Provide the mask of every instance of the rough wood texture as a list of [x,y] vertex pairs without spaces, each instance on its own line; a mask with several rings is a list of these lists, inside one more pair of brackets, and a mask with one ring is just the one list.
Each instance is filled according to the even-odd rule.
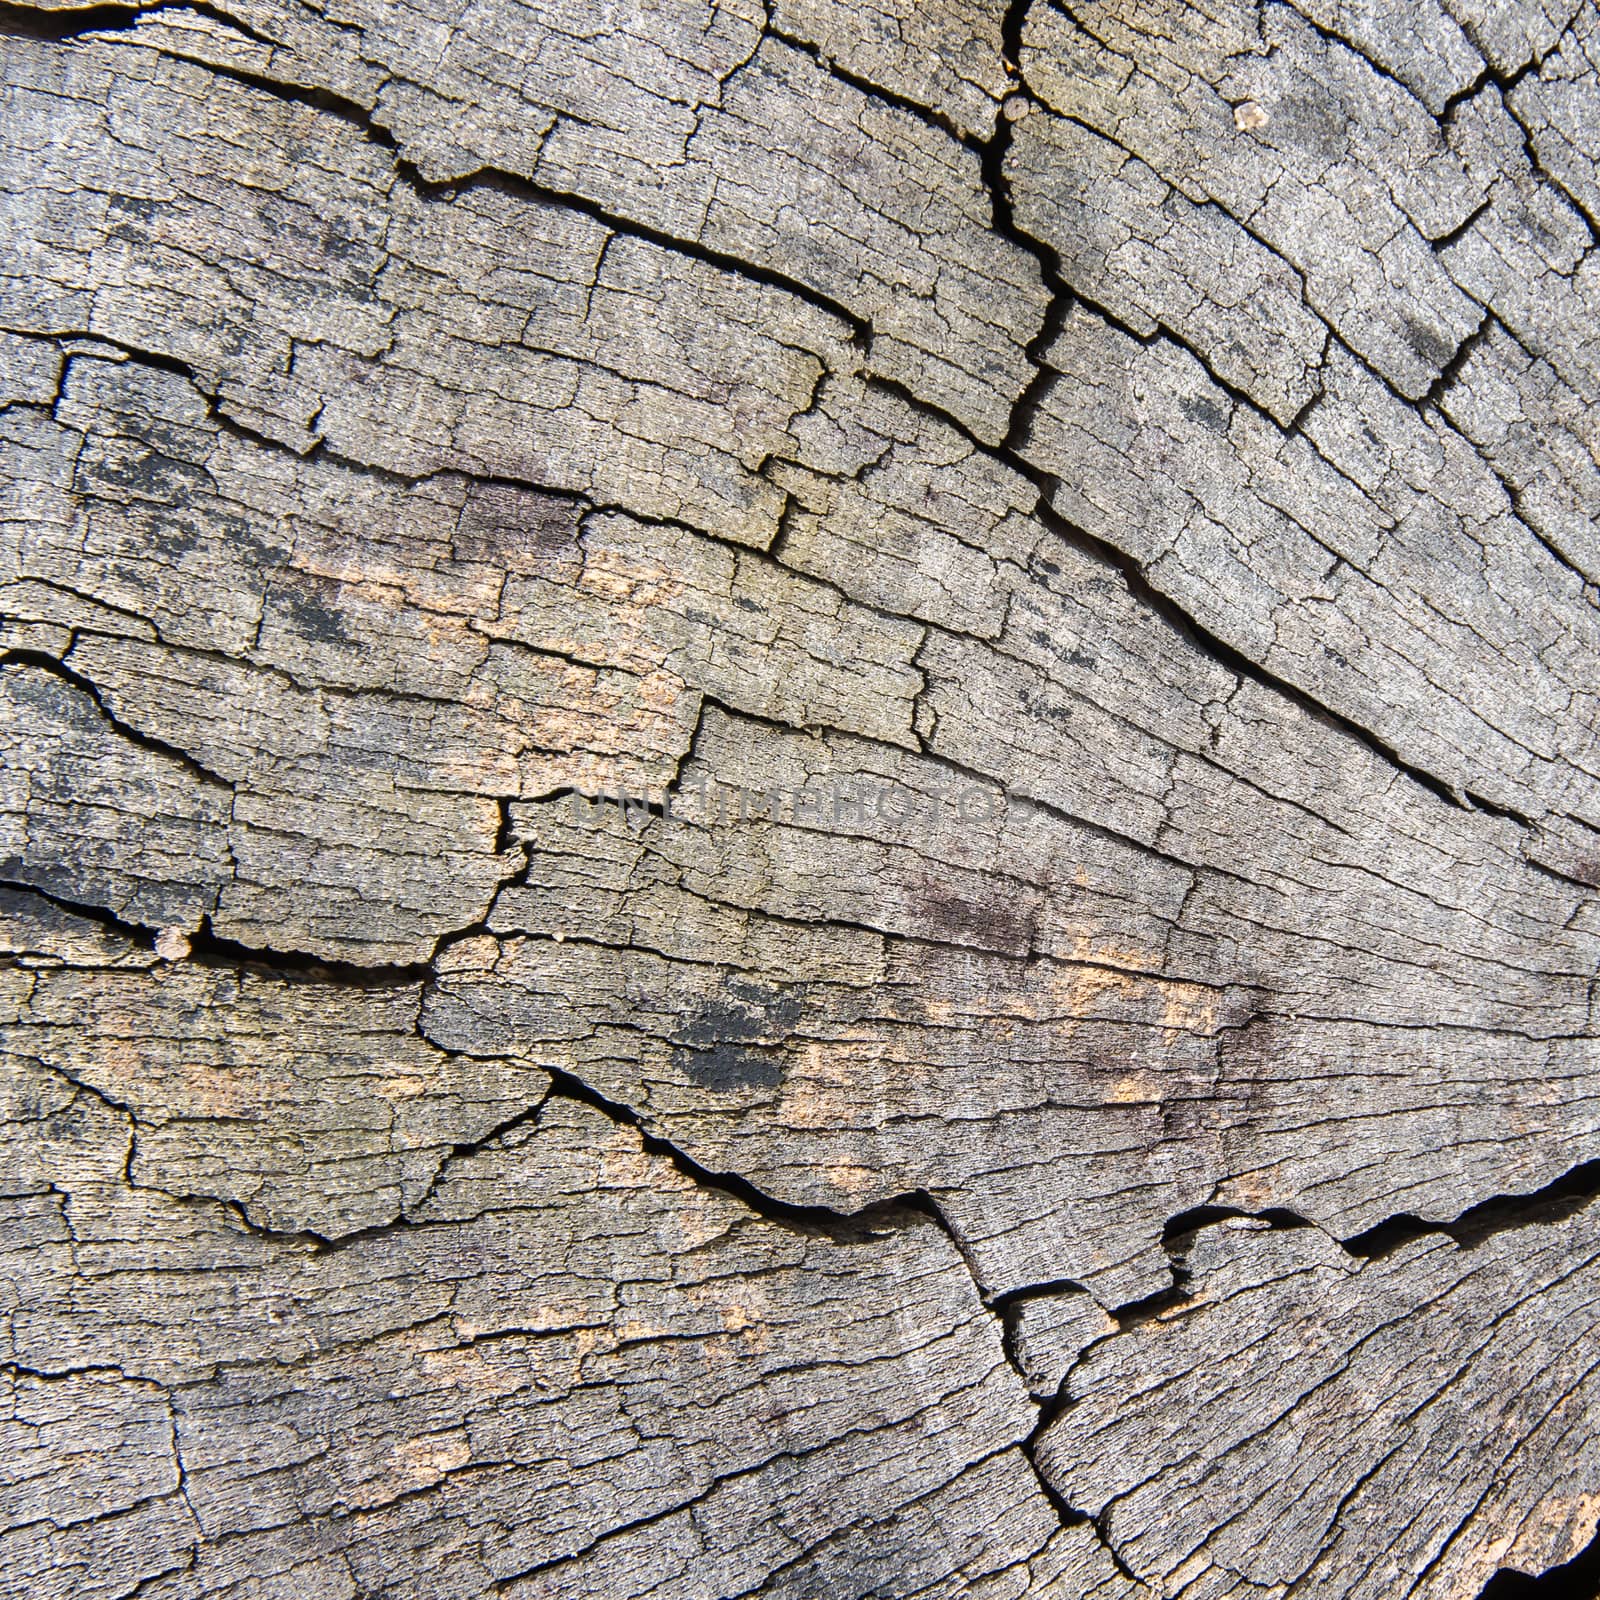
[[0,7],[0,1074],[0,1596],[159,1600],[743,1599],[1475,1600],[1499,1570],[1581,1573],[1600,1518],[1599,1414],[1600,892],[1600,10],[1580,1],[664,0],[617,5],[224,3]]

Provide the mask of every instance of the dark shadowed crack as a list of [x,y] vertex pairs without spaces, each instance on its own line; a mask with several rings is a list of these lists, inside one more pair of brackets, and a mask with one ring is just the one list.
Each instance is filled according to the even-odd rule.
[[[1173,625],[1194,648],[1350,734],[1390,765],[1453,807],[1489,809],[1449,782],[1407,760],[1385,739],[1229,646],[1150,581],[1141,563],[1117,548],[1077,528],[1052,510],[1056,478],[1026,460],[1018,449],[1043,396],[1058,376],[1041,362],[1048,338],[1073,302],[1080,303],[1143,344],[1168,337],[1190,352],[1235,401],[1259,411],[1254,401],[1210,371],[1203,357],[1164,327],[1148,337],[1134,332],[1063,282],[1058,253],[1016,226],[1002,166],[1012,133],[1003,109],[994,135],[978,150],[984,180],[991,194],[996,232],[1033,257],[1052,296],[1042,327],[1027,348],[1035,373],[1016,403],[1006,439],[998,447],[982,440],[961,420],[897,382],[868,373],[867,384],[897,395],[929,418],[956,430],[977,451],[1027,478],[1041,494],[1035,513],[1055,535],[1121,571],[1135,597]],[[401,154],[396,137],[363,106],[342,96],[180,54],[167,47],[165,53],[288,102],[302,104],[337,117],[389,152],[396,173],[424,199],[449,201],[461,192],[482,187],[528,201],[573,210],[612,230],[789,294],[838,320],[858,349],[871,350],[872,323],[831,297],[780,270],[629,219],[572,192],[551,188],[489,165],[460,178],[434,183]],[[1018,64],[1026,0],[1012,0],[1003,27],[1008,68],[1019,84],[1009,103],[1032,102]],[[180,373],[206,392],[183,362],[141,350],[138,358]],[[121,26],[145,12],[137,8],[109,7],[105,13]],[[221,415],[213,398],[212,408],[222,426],[263,443],[271,443]],[[74,25],[58,36],[69,38],[90,29]],[[23,18],[35,15],[29,7],[10,7]],[[1386,385],[1407,406],[1419,405]],[[65,13],[83,20],[91,12]],[[218,10],[217,20],[232,21]]]
[[105,702],[98,687],[89,679],[49,653],[29,648],[11,648],[0,652],[0,666],[19,665],[32,667],[50,674],[86,695],[110,728],[122,738],[137,747],[171,760],[203,785],[231,794],[235,787],[231,782],[208,769],[190,753],[125,722]]
[[1480,1593],[1479,1600],[1593,1600],[1600,1595],[1600,1525],[1595,1535],[1584,1549],[1566,1563],[1533,1577],[1514,1569],[1502,1569],[1495,1574]]

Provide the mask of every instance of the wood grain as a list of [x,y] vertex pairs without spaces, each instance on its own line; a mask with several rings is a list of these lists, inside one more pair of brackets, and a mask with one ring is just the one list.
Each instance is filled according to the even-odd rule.
[[1600,1192],[1600,358],[1595,341],[1600,13],[1573,0],[1222,0],[646,0],[0,7],[0,1139],[1,1596],[128,1599],[1014,1600],[1474,1600],[1498,1572],[1558,1569],[1597,1536],[1595,1193]]

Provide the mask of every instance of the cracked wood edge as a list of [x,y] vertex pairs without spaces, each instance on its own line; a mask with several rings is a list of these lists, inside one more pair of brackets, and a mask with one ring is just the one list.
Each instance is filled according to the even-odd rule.
[[[1584,1211],[1480,1236],[1486,1196],[1583,1190],[1594,1136],[1596,496],[1589,428],[1595,16],[1586,7],[1453,1],[1398,29],[1369,8],[1124,6],[650,8],[597,32],[575,6],[529,21],[481,7],[436,50],[405,8],[7,7],[5,219],[22,248],[0,285],[5,754],[0,783],[18,1301],[9,1305],[19,1592],[209,1593],[1012,1594],[1474,1593],[1497,1566],[1556,1567],[1584,1543],[1594,1510],[1581,1385],[1558,1346],[1582,1306]],[[689,798],[821,787],[844,802],[708,828]],[[507,1323],[499,1375],[478,1363],[479,1324],[591,1294],[590,1324]],[[1385,1315],[1412,1340],[1410,1366],[1339,1355],[1346,1330]],[[1260,1417],[1306,1375],[1309,1350],[1344,1362],[1311,1407]],[[1143,1376],[1224,1400],[1175,1421]],[[983,825],[938,825],[955,787]],[[111,1457],[112,1507],[83,1494]],[[360,1321],[374,1292],[407,1324]]]

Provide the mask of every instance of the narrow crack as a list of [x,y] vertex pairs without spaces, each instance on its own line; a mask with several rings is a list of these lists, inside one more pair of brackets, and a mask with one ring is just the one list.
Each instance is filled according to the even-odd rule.
[[46,652],[29,648],[10,648],[0,651],[0,668],[13,665],[32,667],[45,672],[86,695],[112,731],[130,744],[173,762],[203,785],[232,794],[236,788],[233,783],[209,769],[188,752],[129,724],[112,710],[95,683],[56,657]]
[[1130,1568],[1110,1538],[1102,1520],[1071,1504],[1043,1471],[1038,1458],[1038,1445],[1048,1427],[1066,1403],[1065,1384],[1054,1400],[1041,1403],[1033,1396],[1026,1374],[1018,1358],[1008,1322],[1008,1311],[1031,1291],[1019,1290],[996,1296],[989,1293],[984,1284],[980,1267],[968,1244],[930,1191],[921,1189],[908,1199],[910,1204],[933,1219],[952,1244],[971,1277],[978,1300],[998,1322],[1001,1350],[1022,1392],[1038,1413],[1036,1423],[1019,1447],[1041,1493],[1065,1529],[1087,1525],[1121,1576],[1143,1588],[1143,1580]]
[[981,155],[984,142],[960,127],[953,118],[936,106],[930,106],[853,71],[828,55],[822,47],[780,29],[770,19],[770,2],[767,6],[769,18],[764,30],[765,36],[808,56],[830,77],[945,134],[971,152]]
[[[1056,375],[1037,360],[1046,339],[1077,295],[1060,279],[1058,254],[1016,227],[1002,167],[1012,132],[1003,108],[996,132],[979,153],[985,181],[990,191],[996,231],[1036,259],[1042,279],[1055,296],[1029,349],[1036,373],[1015,403],[1005,442],[997,446],[982,439],[957,418],[893,381],[869,373],[867,381],[902,397],[917,410],[957,432],[981,453],[1027,478],[1041,494],[1037,513],[1053,532],[1122,572],[1136,598],[1154,607],[1192,645],[1240,675],[1248,676],[1351,734],[1375,754],[1452,807],[1470,808],[1471,803],[1449,782],[1402,758],[1397,749],[1375,733],[1231,648],[1149,580],[1141,564],[1112,545],[1068,524],[1053,508],[1058,480],[1021,456],[1016,444]],[[390,153],[396,172],[424,199],[447,200],[468,189],[489,188],[529,202],[573,209],[614,231],[670,249],[714,267],[785,292],[840,320],[857,349],[871,350],[871,321],[790,275],[618,215],[589,200],[488,165],[454,180],[431,181],[401,154],[397,139],[358,103],[339,96],[209,62],[195,63],[220,76],[232,78],[280,99],[304,104],[338,117]],[[1026,0],[1011,0],[1004,26],[1008,66],[1021,85],[1013,98],[1032,99],[1017,65]],[[142,351],[141,357],[197,380],[181,362]],[[1235,394],[1240,403],[1256,404],[1245,395]],[[1114,323],[1103,309],[1084,303]],[[1172,337],[1166,330],[1150,337]]]
[[593,1108],[618,1126],[633,1130],[648,1153],[662,1157],[694,1185],[731,1195],[753,1213],[789,1230],[849,1244],[868,1243],[884,1230],[905,1227],[912,1213],[939,1216],[930,1212],[922,1190],[890,1196],[849,1212],[825,1206],[792,1203],[771,1195],[738,1173],[711,1170],[650,1128],[645,1118],[630,1106],[608,1098],[568,1070],[541,1064],[540,1069],[550,1076],[555,1095]]
[[[1044,363],[1071,306],[1079,301],[1117,327],[1116,319],[1073,292],[1061,277],[1059,255],[1016,227],[1004,166],[1013,126],[1006,109],[1031,98],[1025,84],[1003,104],[994,137],[982,143],[954,129],[948,119],[842,71],[813,48],[774,32],[780,42],[809,51],[829,72],[945,132],[979,156],[992,199],[996,232],[1033,255],[1053,296],[1026,354],[1034,374],[1016,400],[1002,444],[987,445],[936,407],[907,395],[922,412],[958,429],[975,447],[1026,476],[1039,492],[1038,515],[1051,534],[1118,570],[1132,593],[1198,650],[1342,731],[1452,807],[1483,810],[1531,828],[1531,818],[1458,789],[1407,762],[1374,734],[1232,649],[1151,584],[1140,562],[1073,525],[1053,509],[1060,482],[1022,459],[1039,407],[1060,376]],[[636,1135],[644,1148],[700,1187],[725,1193],[776,1225],[849,1243],[865,1243],[921,1214],[941,1228],[965,1265],[979,1300],[1001,1323],[1001,1347],[1027,1389],[1006,1314],[1030,1298],[1080,1289],[1066,1278],[990,1296],[977,1258],[929,1189],[917,1189],[850,1212],[777,1200],[738,1173],[712,1171],[647,1127],[643,1114],[608,1098],[571,1072],[546,1067],[550,1091],[475,1140],[456,1144],[443,1156],[415,1211],[431,1200],[452,1162],[473,1156],[539,1117],[553,1097],[581,1103]],[[786,274],[618,217],[594,203],[489,166],[450,182],[432,183],[398,155],[398,142],[364,108],[335,95],[200,62],[214,72],[343,118],[395,153],[396,172],[424,198],[447,200],[468,189],[491,188],[532,204],[555,204],[577,211],[613,229],[782,291],[839,319],[857,348],[870,349],[871,321]],[[1600,1195],[1600,1161],[1587,1161],[1529,1195],[1497,1195],[1477,1203],[1450,1222],[1430,1223],[1402,1212],[1339,1244],[1362,1261],[1383,1258],[1415,1238],[1441,1233],[1467,1250],[1503,1232],[1571,1217]],[[261,951],[217,936],[208,915],[191,941],[192,958],[204,964],[264,967],[287,978],[379,986],[430,982],[441,948],[488,930],[488,917],[442,937],[429,961],[373,967],[285,951]],[[1213,1204],[1174,1215],[1161,1236],[1173,1259],[1173,1286],[1112,1310],[1122,1328],[1136,1327],[1188,1302],[1183,1240],[1225,1219],[1249,1217],[1281,1230],[1316,1226],[1304,1216],[1282,1209],[1254,1213]],[[60,41],[166,10],[187,10],[222,21],[264,44],[266,39],[209,6],[96,5],[65,14],[0,3],[0,31]],[[89,694],[114,730],[135,743],[179,762],[202,782],[233,788],[184,752],[120,723],[88,680],[41,651],[12,650],[0,661],[40,667]],[[1022,1447],[1043,1493],[1065,1527],[1090,1526],[1123,1576],[1138,1583],[1098,1519],[1066,1503],[1038,1467],[1035,1446],[1068,1400],[1065,1383],[1057,1396],[1039,1406],[1039,1423]],[[1561,1587],[1600,1575],[1599,1537],[1573,1561],[1535,1580],[1504,1570],[1484,1589],[1484,1600],[1573,1591]],[[236,1202],[193,1196],[241,1216],[251,1232],[334,1251],[416,1224],[408,1217],[336,1237],[262,1228]],[[17,885],[51,904],[114,929],[148,950],[153,930],[26,885]],[[1460,345],[1420,405],[1436,408],[1490,325],[1488,314]],[[1007,69],[1018,79],[1025,0],[1011,0],[1003,26]],[[504,855],[516,844],[509,800],[501,797],[496,849]],[[137,358],[182,374],[204,394],[192,371],[173,359],[133,351]],[[130,1109],[63,1073],[67,1082],[139,1122]],[[260,437],[223,414],[210,396],[218,423],[245,437]],[[606,1539],[684,1508],[677,1505],[601,1536]],[[1474,222],[1482,208],[1435,244],[1446,245]],[[1213,376],[1239,402],[1255,402]],[[786,522],[781,521],[773,552],[781,551]],[[1443,114],[1451,115],[1465,90],[1452,97]],[[526,1577],[558,1562],[547,1562],[514,1576]],[[187,1495],[181,1458],[177,1460],[180,1488]]]

